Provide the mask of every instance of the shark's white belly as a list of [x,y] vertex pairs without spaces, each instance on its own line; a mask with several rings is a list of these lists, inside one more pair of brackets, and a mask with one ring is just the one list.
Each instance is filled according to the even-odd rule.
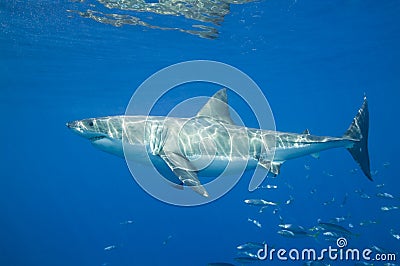
[[102,139],[96,140],[91,142],[93,146],[103,151],[116,155],[120,157],[124,157],[122,143],[122,141],[117,139],[104,138]]
[[226,174],[241,174],[244,170],[254,169],[257,165],[257,161],[254,159],[248,159],[240,157],[230,158],[222,156],[217,156],[213,157],[209,156],[200,156],[194,160],[190,160],[191,164],[198,170],[200,176],[217,176],[223,173]]
[[117,156],[122,158],[126,157],[127,160],[134,161],[143,164],[148,164],[150,163],[148,155],[146,149],[143,145],[127,145],[123,146],[121,140],[115,139],[103,138],[103,139],[92,141],[92,145],[101,150],[108,153],[113,154]]
[[[230,174],[240,174],[245,170],[252,169],[257,166],[257,160],[240,157],[229,158],[224,156],[217,156],[202,155],[194,157],[188,159],[201,176],[217,176],[223,173]],[[92,145],[105,152],[110,153],[122,158],[126,157],[129,160],[145,165],[152,166],[155,162],[149,161],[149,149],[142,145],[126,145],[123,147],[121,140],[110,139],[108,138],[104,138],[92,142]]]
[[[240,174],[247,170],[257,168],[258,161],[250,157],[239,156],[235,157],[202,155],[195,156],[187,156],[187,158],[199,174],[201,176],[217,176],[223,173],[230,174]],[[123,147],[121,140],[105,138],[91,142],[95,147],[101,150],[118,156],[122,158],[126,157],[127,160],[136,162],[145,165],[158,167],[160,165],[153,165],[159,163],[162,161],[152,160],[148,160],[152,155],[149,148],[143,145],[126,145]],[[337,141],[321,143],[293,146],[286,148],[276,148],[274,157],[267,159],[276,162],[281,163],[288,160],[319,152],[328,149],[340,147],[346,147],[353,144],[352,142],[345,140],[341,141]]]

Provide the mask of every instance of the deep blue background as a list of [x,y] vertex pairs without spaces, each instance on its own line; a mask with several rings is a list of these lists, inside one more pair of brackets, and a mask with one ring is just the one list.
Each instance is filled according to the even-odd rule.
[[[352,223],[359,236],[349,240],[351,246],[362,248],[375,245],[394,251],[400,251],[400,242],[390,235],[389,229],[399,232],[400,211],[382,212],[380,206],[400,205],[398,152],[400,77],[400,3],[396,1],[281,1],[271,0],[232,6],[221,27],[219,39],[209,40],[178,32],[154,30],[128,26],[118,28],[69,14],[66,9],[81,9],[80,4],[60,1],[5,1],[0,2],[0,109],[1,113],[0,192],[0,265],[129,265],[204,265],[213,261],[233,262],[237,245],[247,241],[264,241],[276,247],[326,247],[329,243],[321,240],[284,238],[277,234],[279,219],[268,210],[259,215],[258,209],[244,205],[243,199],[260,197],[282,203],[293,195],[294,201],[279,212],[286,221],[312,228],[319,218],[326,220],[340,216],[350,216],[342,225]],[[370,107],[370,153],[375,182],[369,182],[361,173],[351,174],[350,170],[359,168],[345,150],[332,150],[321,154],[321,159],[303,158],[285,163],[280,176],[267,182],[280,186],[276,191],[263,190],[252,194],[247,191],[249,176],[245,175],[231,192],[212,204],[193,208],[174,207],[160,202],[148,195],[134,182],[123,160],[96,150],[86,141],[67,130],[64,122],[89,117],[122,114],[133,92],[149,75],[171,64],[194,59],[217,60],[239,68],[255,80],[269,99],[279,131],[302,132],[306,127],[315,135],[341,136],[361,104],[364,93],[368,96]],[[381,190],[397,196],[397,200],[379,199],[374,195]],[[261,230],[246,220],[250,217],[258,220],[264,225]],[[372,198],[363,200],[355,191],[362,188]],[[360,227],[359,222],[373,219],[377,224]],[[344,208],[339,206],[347,192],[349,196]],[[335,202],[327,207],[321,204],[335,197]],[[103,251],[108,245],[117,245],[113,251]],[[132,225],[120,225],[125,220],[134,220]],[[385,184],[384,188],[377,189],[376,184]],[[162,244],[171,235],[167,245]],[[388,168],[382,165],[390,161]]]

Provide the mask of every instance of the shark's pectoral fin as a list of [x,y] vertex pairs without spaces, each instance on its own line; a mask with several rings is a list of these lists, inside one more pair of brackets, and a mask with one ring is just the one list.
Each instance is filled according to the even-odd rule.
[[196,192],[205,197],[206,197],[210,196],[204,187],[200,182],[197,176],[196,172],[193,172],[187,171],[177,168],[174,172],[182,182],[185,186],[189,186]]
[[205,197],[210,196],[206,190],[200,182],[198,178],[196,169],[192,165],[185,157],[179,154],[172,152],[161,152],[159,156],[163,159],[173,172],[185,186],[189,186],[196,192]]
[[277,175],[280,173],[280,169],[282,162],[276,162],[265,160],[260,159],[257,164],[268,170],[276,176]]

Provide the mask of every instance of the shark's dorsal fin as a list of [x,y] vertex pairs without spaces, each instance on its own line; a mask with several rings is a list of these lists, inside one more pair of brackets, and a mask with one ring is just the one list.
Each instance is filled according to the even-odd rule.
[[229,124],[234,124],[231,118],[229,108],[227,96],[226,88],[223,88],[213,95],[197,114],[196,117],[203,117],[201,116],[210,117],[215,119],[218,121]]
[[310,133],[309,129],[305,129],[302,133],[302,134],[309,135],[310,135]]

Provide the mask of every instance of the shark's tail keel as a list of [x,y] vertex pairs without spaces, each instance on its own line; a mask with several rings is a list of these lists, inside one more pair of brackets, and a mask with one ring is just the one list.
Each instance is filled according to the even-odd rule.
[[350,153],[354,159],[360,166],[365,175],[372,181],[372,177],[370,171],[370,163],[368,149],[368,142],[369,120],[369,115],[367,99],[368,98],[364,97],[364,101],[362,105],[354,119],[352,123],[344,135],[343,138],[353,139],[354,141],[352,147],[347,148]]

